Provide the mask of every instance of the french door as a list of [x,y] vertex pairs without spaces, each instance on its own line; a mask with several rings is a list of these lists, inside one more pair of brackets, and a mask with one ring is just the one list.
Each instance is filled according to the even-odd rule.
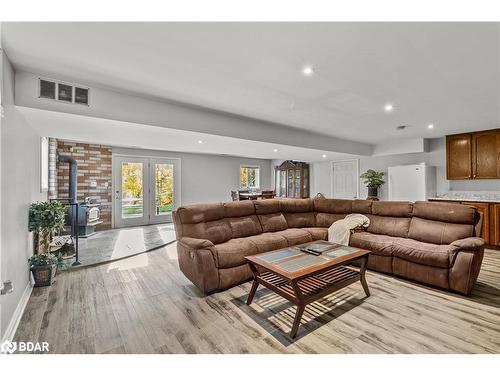
[[121,227],[172,222],[172,212],[180,203],[180,160],[176,159],[117,156],[113,158],[114,192],[114,227]]

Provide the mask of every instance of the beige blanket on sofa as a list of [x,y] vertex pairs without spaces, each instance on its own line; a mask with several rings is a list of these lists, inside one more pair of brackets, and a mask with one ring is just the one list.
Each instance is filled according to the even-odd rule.
[[336,243],[343,245],[349,245],[350,234],[352,229],[361,228],[366,228],[369,226],[370,222],[369,218],[364,215],[358,214],[348,214],[344,219],[336,221],[329,227],[328,232],[328,241]]

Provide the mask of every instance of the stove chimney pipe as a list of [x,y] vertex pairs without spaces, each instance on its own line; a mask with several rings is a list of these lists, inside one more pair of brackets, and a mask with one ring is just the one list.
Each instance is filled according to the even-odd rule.
[[59,155],[58,153],[58,161],[63,163],[66,162],[70,164],[69,179],[69,193],[70,203],[77,203],[77,163],[75,159],[71,157],[64,155]]

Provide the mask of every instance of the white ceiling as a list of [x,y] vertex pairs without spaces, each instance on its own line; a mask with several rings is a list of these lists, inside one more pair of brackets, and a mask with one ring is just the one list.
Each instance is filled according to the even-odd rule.
[[[143,94],[190,103],[301,128],[346,139],[372,143],[407,137],[435,137],[457,132],[498,127],[500,122],[500,56],[499,27],[497,23],[7,23],[2,26],[4,48],[15,67],[38,73],[56,73],[83,82],[91,82]],[[300,73],[304,64],[313,64],[317,73],[308,79]],[[396,110],[391,114],[383,113],[383,104],[393,102]],[[409,126],[405,131],[395,131],[397,125]],[[434,130],[426,129],[429,123],[435,124]]]

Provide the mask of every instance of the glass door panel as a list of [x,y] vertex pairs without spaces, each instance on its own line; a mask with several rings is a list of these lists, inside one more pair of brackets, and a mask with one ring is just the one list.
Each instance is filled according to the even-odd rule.
[[121,165],[121,182],[122,188],[121,196],[122,194],[121,203],[121,219],[139,218],[144,216],[144,209],[143,168],[143,163],[135,163],[123,162]]
[[113,164],[114,186],[114,223],[115,227],[121,227],[139,225],[144,225],[149,223],[149,209],[148,160],[143,158],[129,157],[115,157]]
[[150,178],[152,198],[151,203],[151,208],[150,223],[172,222],[172,211],[178,206],[180,190],[179,171],[179,160],[173,159],[150,159]]

